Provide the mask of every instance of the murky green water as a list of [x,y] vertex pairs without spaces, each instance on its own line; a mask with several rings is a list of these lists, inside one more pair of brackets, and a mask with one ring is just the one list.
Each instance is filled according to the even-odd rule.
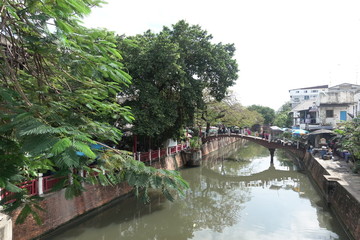
[[296,240],[319,239],[323,240],[338,239],[348,239],[335,218],[329,211],[308,178],[304,173],[298,172],[290,157],[280,150],[276,150],[274,164],[270,164],[270,157],[267,149],[255,144],[249,143],[243,146],[235,144],[221,151],[207,156],[201,167],[181,170],[182,176],[192,185],[184,200],[178,199],[174,202],[169,202],[156,192],[151,194],[151,204],[145,205],[133,198],[124,199],[114,206],[103,211],[96,216],[92,216],[55,236],[50,236],[49,239],[98,240],[124,240],[128,239],[137,240],[147,239],[160,240],[183,240],[187,239],[210,240]]

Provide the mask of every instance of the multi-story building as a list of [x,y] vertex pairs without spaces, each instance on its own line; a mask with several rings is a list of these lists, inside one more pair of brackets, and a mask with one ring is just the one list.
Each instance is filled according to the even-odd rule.
[[321,92],[326,92],[328,89],[328,85],[320,85],[322,86],[318,86],[303,88],[289,90],[290,95],[290,99],[292,107],[293,108],[300,104],[301,103],[307,101],[315,101],[320,91]]
[[321,129],[333,129],[340,123],[356,117],[360,114],[360,85],[345,83],[328,88],[326,91],[318,91],[316,96],[312,99],[303,101],[296,105],[292,110],[294,121],[293,125],[302,129],[310,130]]

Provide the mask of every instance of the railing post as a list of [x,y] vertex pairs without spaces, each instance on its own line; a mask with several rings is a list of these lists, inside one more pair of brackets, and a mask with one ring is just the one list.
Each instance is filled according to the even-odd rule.
[[140,156],[140,152],[137,152],[138,160],[139,161],[141,161]]
[[70,168],[71,173],[68,174],[68,176],[70,184],[73,184],[73,175],[72,177],[73,170],[74,169]]
[[151,166],[152,159],[151,154],[151,148],[148,153],[149,154],[150,166]]
[[81,167],[79,174],[83,179],[84,176],[84,171]]
[[135,161],[136,159],[136,153],[133,153],[133,157]]
[[159,147],[158,149],[158,156],[159,160],[161,156],[161,151]]
[[42,173],[38,173],[38,195],[41,196],[42,196],[44,192],[43,179],[43,175]]
[[166,156],[169,156],[169,147],[167,147],[166,150]]

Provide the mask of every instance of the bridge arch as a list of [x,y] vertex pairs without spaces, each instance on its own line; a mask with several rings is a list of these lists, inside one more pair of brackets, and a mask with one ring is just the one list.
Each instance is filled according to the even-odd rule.
[[234,134],[228,133],[230,134],[218,134],[209,136],[202,138],[203,145],[204,143],[210,142],[216,139],[222,138],[233,137],[250,141],[265,147],[269,150],[271,158],[271,163],[273,163],[273,159],[274,155],[276,149],[285,149],[291,151],[289,152],[300,151],[304,154],[305,150],[301,145],[300,147],[299,141],[296,146],[291,145],[284,143],[286,142],[278,141],[273,141],[261,138],[262,137],[257,137],[248,135],[240,134]]

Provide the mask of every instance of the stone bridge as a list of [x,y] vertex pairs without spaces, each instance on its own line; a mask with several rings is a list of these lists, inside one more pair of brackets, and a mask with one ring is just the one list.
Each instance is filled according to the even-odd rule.
[[295,145],[292,143],[287,143],[280,140],[276,141],[273,141],[259,137],[252,136],[241,134],[216,134],[218,135],[213,135],[202,138],[202,141],[204,145],[206,142],[210,142],[215,139],[230,137],[245,139],[263,146],[269,149],[271,157],[271,162],[273,162],[274,152],[275,154],[275,149],[284,149],[288,150],[292,152],[297,151],[305,152],[304,146],[302,146],[299,142],[295,143]]

